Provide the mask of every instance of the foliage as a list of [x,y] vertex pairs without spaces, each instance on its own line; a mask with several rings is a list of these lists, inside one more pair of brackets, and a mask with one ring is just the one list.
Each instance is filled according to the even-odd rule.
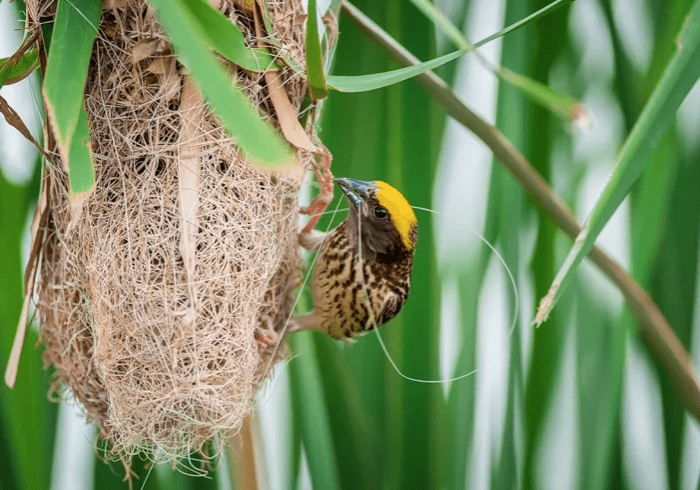
[[[392,358],[405,375],[433,381],[479,369],[474,375],[453,383],[423,384],[402,379],[389,362],[372,332],[348,347],[315,333],[295,333],[294,357],[272,382],[276,407],[263,406],[256,422],[264,429],[281,416],[284,429],[258,440],[266,444],[258,471],[277,488],[448,488],[697,488],[700,480],[698,421],[688,417],[668,372],[644,352],[637,324],[610,283],[584,261],[571,275],[547,323],[537,331],[530,324],[538,298],[543,298],[572,244],[507,171],[479,150],[414,79],[357,94],[329,91],[322,121],[322,141],[333,152],[335,175],[391,182],[416,206],[440,209],[442,216],[418,211],[420,231],[411,294],[402,314],[380,330]],[[499,131],[518,149],[579,217],[584,219],[603,190],[614,160],[634,164],[634,176],[602,196],[611,204],[595,227],[597,243],[609,248],[656,303],[688,352],[699,337],[697,279],[700,226],[700,147],[697,93],[691,92],[677,116],[674,112],[698,77],[693,58],[676,74],[684,83],[668,83],[680,31],[691,8],[700,13],[700,1],[683,0],[635,2],[636,11],[623,11],[614,0],[578,0],[535,20],[504,36],[491,62],[507,75],[500,83],[486,70],[480,75],[471,55],[445,66],[430,65],[470,105],[491,114]],[[5,489],[48,488],[60,457],[72,454],[57,434],[57,407],[45,399],[49,376],[42,371],[35,330],[30,329],[15,390],[0,387],[0,464]],[[485,5],[501,26],[512,25],[550,4],[542,0],[504,0],[502,11],[491,1],[434,2],[445,16],[424,16],[425,1],[362,1],[356,6],[422,61],[463,55],[464,41],[488,36],[473,19]],[[211,51],[231,48],[202,27],[217,20],[198,1],[199,17],[181,0],[153,0],[183,59],[232,132],[242,131],[263,162],[283,161],[287,154],[275,138],[237,118],[242,106],[225,106],[238,95],[227,85]],[[0,170],[0,249],[4,266],[0,270],[0,359],[7,359],[22,302],[22,236],[39,188],[38,169],[31,181],[12,184]],[[395,73],[398,66],[341,12],[339,42],[330,74],[323,81],[318,60],[308,67],[321,94],[335,82],[360,83],[367,74]],[[235,471],[215,470],[213,480],[185,476],[159,466],[152,472],[139,466],[137,488],[227,488],[235,483]],[[567,93],[587,104],[593,127],[580,130],[518,89],[518,82],[544,94]],[[475,243],[469,230],[474,227],[496,246],[515,275],[523,306],[517,311],[503,271],[487,247]],[[96,462],[89,479],[99,489],[124,488],[119,464]],[[18,78],[35,63],[30,50],[20,64],[5,70],[8,79]],[[464,91],[470,79],[479,92],[497,84],[496,99]],[[267,60],[265,52],[241,51],[249,64]],[[635,33],[625,26],[628,19],[645,19]],[[655,128],[653,140],[641,133],[638,125]],[[648,52],[631,47],[646,35]],[[512,314],[520,318],[512,332],[507,328]],[[0,138],[15,130],[2,124]],[[659,92],[674,104],[660,104]],[[451,56],[453,40],[462,50]],[[479,49],[487,58],[491,43]],[[326,218],[320,228],[338,223]],[[16,9],[5,1],[0,9]]]

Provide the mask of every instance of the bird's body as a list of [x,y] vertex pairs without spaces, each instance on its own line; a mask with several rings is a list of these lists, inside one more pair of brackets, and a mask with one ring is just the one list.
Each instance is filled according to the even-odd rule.
[[394,188],[383,182],[366,182],[349,179],[337,179],[351,204],[351,209],[349,217],[321,240],[312,277],[312,294],[314,301],[314,309],[311,313],[295,318],[290,331],[315,329],[342,340],[349,340],[387,322],[397,314],[407,299],[417,234],[417,223],[412,209],[403,196]]

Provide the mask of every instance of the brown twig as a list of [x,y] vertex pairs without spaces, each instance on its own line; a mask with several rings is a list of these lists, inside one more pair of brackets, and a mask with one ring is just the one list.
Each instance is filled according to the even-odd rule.
[[[594,264],[609,278],[622,293],[631,311],[638,320],[642,339],[669,373],[679,389],[682,400],[691,414],[700,422],[700,389],[697,380],[695,367],[691,358],[658,307],[649,296],[627,273],[618,263],[598,247],[594,246],[589,255]],[[417,80],[446,111],[450,115],[473,133],[489,147],[495,156],[513,175],[535,201],[566,234],[575,239],[582,227],[573,214],[523,156],[503,135],[500,131],[468,108],[464,103],[444,81],[432,72],[426,72],[417,76]],[[421,62],[350,3],[346,1],[342,3],[344,12],[363,32],[401,66],[412,66]]]

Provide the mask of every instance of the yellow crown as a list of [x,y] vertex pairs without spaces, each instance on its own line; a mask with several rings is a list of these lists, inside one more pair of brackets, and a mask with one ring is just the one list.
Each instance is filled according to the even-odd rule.
[[410,234],[411,229],[416,225],[417,221],[414,211],[406,199],[400,192],[390,185],[381,181],[377,181],[376,184],[379,189],[377,193],[377,198],[381,206],[386,208],[405,245],[410,250],[416,245],[411,241]]

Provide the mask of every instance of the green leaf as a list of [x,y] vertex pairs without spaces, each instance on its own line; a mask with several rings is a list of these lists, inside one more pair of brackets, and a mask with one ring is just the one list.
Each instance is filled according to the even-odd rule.
[[[541,83],[503,67],[494,68],[477,50],[476,55],[483,65],[501,79],[515,86],[535,102],[551,110],[564,118],[577,121],[581,124],[587,122],[587,116],[580,101],[570,96],[560,93]],[[471,48],[471,44],[468,40],[435,5],[427,0],[410,0],[414,5],[422,12],[459,48]],[[511,25],[519,27],[563,5],[562,3],[555,2],[535,13]]]
[[[310,338],[311,333],[295,334],[294,345],[298,354],[289,365],[291,384],[292,398],[295,409],[299,411],[299,422],[303,444],[309,467],[314,488],[332,490],[341,488],[335,463],[335,448],[332,439],[322,386],[320,380],[320,374],[315,362],[315,350]],[[336,450],[343,450],[339,446]]]
[[454,44],[460,48],[470,48],[471,44],[463,35],[461,31],[432,3],[427,0],[410,0],[413,5],[432,21],[434,25],[448,37]]
[[317,4],[316,0],[308,0],[308,7],[306,33],[305,45],[306,49],[306,65],[309,84],[312,96],[317,100],[325,98],[328,94],[328,90],[323,69],[323,64],[320,39],[319,40],[317,9]]
[[528,77],[516,73],[504,67],[499,67],[496,72],[499,77],[519,89],[533,101],[547,108],[556,114],[568,120],[572,120],[578,125],[588,126],[589,122],[589,116],[580,101],[566,94],[563,94],[552,89],[546,85]]
[[259,72],[268,69],[277,69],[272,56],[266,49],[258,48],[250,48],[246,45],[244,36],[238,27],[219,11],[212,7],[210,3],[204,0],[190,0],[188,4],[193,18],[197,23],[197,27],[203,39],[217,52],[234,63],[248,70]]
[[93,0],[59,0],[44,84],[44,90],[46,105],[60,152],[66,158],[83,109],[83,95],[93,43],[97,32],[101,9],[101,2]]
[[[557,0],[525,18],[470,46],[464,46],[459,50],[428,61],[411,66],[381,73],[355,76],[327,76],[329,88],[342,92],[359,92],[373,90],[395,84],[434,69],[467,53],[489,42],[515,30],[575,0]],[[363,21],[368,24],[376,25],[363,15],[358,14],[363,16]],[[355,10],[353,6],[349,7]]]
[[549,291],[540,304],[535,321],[538,325],[544,322],[555,303],[572,279],[579,264],[591,249],[603,228],[629,191],[632,185],[644,170],[650,154],[655,150],[668,127],[674,119],[678,108],[700,76],[700,0],[697,0],[692,8],[677,43],[678,49],[665,71],[617,157],[612,175],[559,271]]
[[38,60],[38,50],[35,48],[28,51],[22,55],[16,64],[10,63],[10,57],[6,58],[0,59],[0,87],[18,82],[25,78],[36,68]]
[[321,335],[315,335],[313,339],[316,348],[318,369],[323,373],[322,379],[324,390],[324,398],[328,409],[330,428],[334,440],[343,442],[344,451],[335,454],[339,475],[345,488],[371,488],[381,477],[379,462],[381,453],[380,442],[376,436],[379,430],[378,426],[372,423],[371,414],[362,406],[360,385],[358,381],[362,379],[361,372],[354,371],[344,352],[339,349],[336,341]]
[[351,93],[368,91],[389,86],[414,77],[420,74],[438,67],[448,62],[458,58],[471,50],[469,49],[461,49],[456,51],[423,63],[386,72],[366,75],[352,76],[328,76],[328,83],[331,88],[338,91]]
[[[7,445],[0,450],[0,469],[10,471],[3,474],[0,486],[4,489],[20,489],[50,488],[50,469],[53,456],[57,406],[48,400],[46,394],[48,386],[47,376],[42,367],[42,351],[34,347],[39,339],[36,330],[29,327],[23,349],[15,387],[11,389],[4,384],[0,385],[0,444]],[[19,187],[7,181],[0,164],[0,248],[3,265],[0,269],[0,358],[4,366],[9,357],[23,301],[22,235],[25,229],[32,201],[36,199],[34,188],[38,188],[39,179],[38,164],[35,168],[35,177],[27,187]],[[31,165],[35,164],[31,160],[20,163]]]
[[72,199],[89,194],[93,190],[95,183],[95,177],[88,124],[86,110],[81,105],[80,109],[78,123],[73,134],[68,155],[69,171],[69,178],[71,194]]
[[210,51],[204,41],[199,23],[193,14],[188,0],[151,0],[158,18],[169,35],[181,60],[190,72],[192,77],[198,85],[229,132],[252,160],[260,166],[274,168],[293,162],[295,157],[290,149],[272,127],[261,118]]
[[541,9],[515,23],[508,26],[494,34],[480,41],[473,46],[477,47],[483,45],[518,29],[529,23],[549,14],[566,5],[576,0],[555,0],[555,1],[547,5]]

